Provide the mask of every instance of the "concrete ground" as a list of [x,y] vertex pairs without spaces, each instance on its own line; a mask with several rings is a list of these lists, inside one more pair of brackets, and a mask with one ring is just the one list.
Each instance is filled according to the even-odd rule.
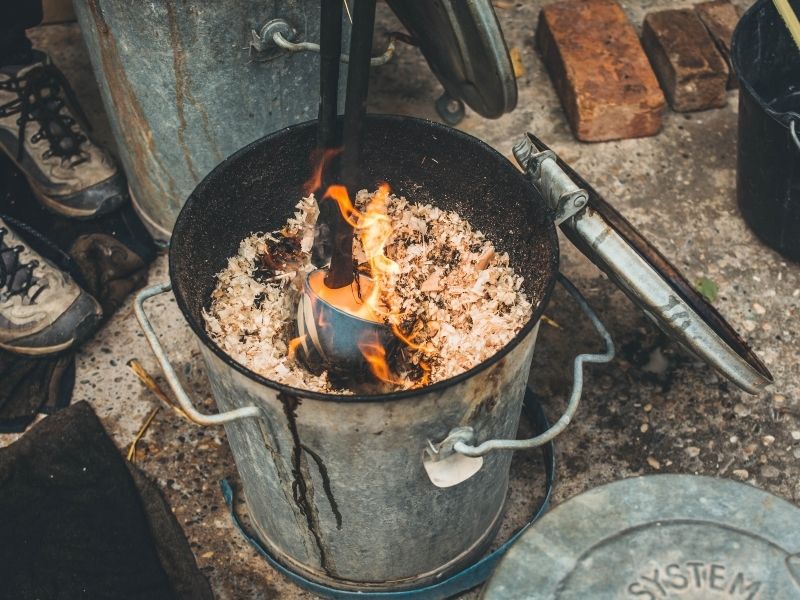
[[[574,141],[548,77],[534,47],[533,33],[541,1],[527,1],[497,3],[497,11],[510,47],[519,51],[523,67],[517,110],[494,122],[469,113],[460,128],[487,141],[506,155],[525,129],[541,137],[588,179],[693,281],[705,275],[720,287],[716,305],[766,363],[776,379],[771,389],[755,397],[742,392],[662,336],[613,284],[562,238],[562,270],[583,290],[613,334],[619,352],[612,364],[591,368],[577,419],[557,441],[558,475],[554,503],[611,480],[653,473],[690,473],[738,479],[799,504],[800,498],[800,377],[798,309],[800,302],[800,268],[759,243],[739,215],[735,197],[737,94],[730,91],[726,108],[690,114],[665,113],[663,132],[652,138],[585,145]],[[223,477],[237,482],[237,474],[222,427],[202,429],[162,409],[140,443],[136,461],[162,488],[218,598],[309,598],[268,566],[234,530],[216,483]],[[160,403],[124,365],[135,357],[160,380],[160,372],[129,307],[120,311],[80,353],[74,398],[89,400],[120,448],[125,450],[151,410]],[[531,376],[532,384],[546,399],[546,412],[555,419],[563,408],[574,353],[600,348],[596,335],[564,294],[558,291],[546,314],[562,327],[543,326]],[[441,89],[416,49],[401,45],[392,64],[375,71],[370,110],[437,118],[432,104]],[[91,69],[75,24],[41,27],[32,36],[67,73],[104,141],[111,142]],[[215,409],[193,337],[170,296],[161,298],[148,306],[166,347],[189,390],[207,412]],[[516,457],[512,473],[510,509],[501,535],[507,535],[541,495],[542,475],[536,457]],[[624,2],[632,21],[638,25],[649,10],[691,4],[682,0]],[[164,256],[151,267],[151,283],[167,279]],[[390,17],[382,4],[379,19],[389,28]],[[0,445],[12,442],[14,436],[0,436]]]

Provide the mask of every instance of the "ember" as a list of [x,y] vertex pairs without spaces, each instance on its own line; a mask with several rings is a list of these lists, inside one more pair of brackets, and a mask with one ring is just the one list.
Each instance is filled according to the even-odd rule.
[[[358,344],[373,377],[383,382],[388,389],[408,389],[447,379],[478,365],[506,345],[531,316],[532,306],[522,289],[522,278],[512,271],[507,254],[496,252],[493,244],[456,214],[428,205],[415,204],[391,193],[384,184],[372,194],[362,189],[352,204],[343,186],[330,186],[325,195],[335,200],[355,231],[353,255],[360,272],[352,285],[336,290],[325,287],[321,271],[314,273],[308,283],[329,303],[363,319],[388,324],[400,344],[400,350],[391,354],[377,339],[361,339]],[[310,260],[318,205],[312,194],[297,204],[298,210],[281,232],[255,234],[243,240],[237,255],[229,259],[228,267],[219,274],[210,309],[204,316],[209,335],[233,358],[259,374],[284,384],[317,391],[344,393],[363,391],[326,372],[314,374],[300,364],[309,342],[297,336],[295,322],[296,307],[304,278],[315,269]]]

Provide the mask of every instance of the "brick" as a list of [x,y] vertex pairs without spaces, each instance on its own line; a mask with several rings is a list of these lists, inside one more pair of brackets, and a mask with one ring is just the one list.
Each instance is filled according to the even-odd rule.
[[738,87],[738,80],[732,66],[730,55],[732,35],[740,17],[740,9],[727,0],[712,0],[698,4],[694,7],[696,12],[708,31],[718,50],[723,57],[729,69],[729,76],[726,89],[734,89]]
[[664,97],[634,29],[619,5],[613,0],[568,0],[545,6],[540,13],[537,32],[538,45],[575,136],[582,141],[601,141],[648,136],[658,133],[661,127],[661,116],[665,103]]
[[724,106],[726,102],[726,90],[729,73],[728,67],[697,14],[691,9],[677,9],[650,13],[645,17],[642,33],[643,45],[670,104],[674,110],[681,112],[695,111]]

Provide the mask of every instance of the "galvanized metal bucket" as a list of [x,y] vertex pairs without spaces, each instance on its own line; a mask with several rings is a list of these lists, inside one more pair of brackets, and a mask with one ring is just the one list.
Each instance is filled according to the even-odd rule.
[[[125,0],[88,0],[74,5],[130,187],[131,202],[155,238],[167,241],[184,200],[206,174],[234,151],[270,132],[317,117],[319,69],[320,0],[290,0],[269,3],[262,0],[199,0],[140,2]],[[392,3],[447,91],[436,104],[441,116],[453,124],[465,116],[462,99],[481,115],[496,118],[516,106],[517,90],[511,62],[490,1],[431,0],[418,3]],[[372,66],[384,65],[394,54],[394,35],[390,35],[383,53],[373,58]],[[340,65],[340,106],[345,96],[346,64]],[[344,19],[343,49],[349,46],[350,25]],[[460,107],[454,113],[449,107],[452,101]]]
[[[279,21],[286,25],[279,31],[296,43],[319,40],[320,0],[290,0],[276,4],[259,0],[172,2],[131,2],[127,0],[91,0],[75,3],[75,10],[89,53],[122,162],[129,181],[131,197],[137,211],[156,239],[168,240],[176,218],[185,199],[206,174],[229,155],[262,136],[286,126],[316,118],[318,103],[316,92],[309,93],[309,83],[319,80],[319,55],[297,44],[282,48],[273,43],[271,33],[267,38],[267,25]],[[339,98],[344,98],[345,65],[343,64]],[[349,41],[349,27],[344,27],[345,45]]]
[[[580,398],[582,362],[607,362],[613,355],[613,343],[594,315],[590,316],[607,343],[604,355],[581,355],[575,362],[576,383],[566,415],[548,432],[531,440],[515,440],[539,322],[558,276],[558,244],[551,210],[531,183],[497,151],[464,133],[424,120],[373,115],[365,121],[363,184],[366,188],[386,179],[398,194],[458,212],[510,256],[512,266],[525,278],[525,291],[540,302],[514,339],[495,355],[464,374],[420,389],[373,396],[342,396],[305,391],[267,380],[235,362],[210,340],[203,327],[202,310],[208,305],[217,273],[249,232],[279,228],[292,213],[309,170],[309,156],[316,143],[314,122],[284,129],[244,148],[210,173],[187,201],[175,225],[170,252],[170,283],[145,290],[137,298],[136,313],[180,404],[191,418],[204,425],[224,423],[240,476],[251,520],[265,546],[284,566],[306,578],[339,589],[366,591],[416,588],[434,582],[474,561],[489,545],[500,523],[506,496],[511,453],[503,450],[541,446],[567,426]],[[204,416],[193,408],[144,313],[143,301],[172,287],[182,312],[198,338],[220,414]],[[581,207],[579,189],[558,189]]]

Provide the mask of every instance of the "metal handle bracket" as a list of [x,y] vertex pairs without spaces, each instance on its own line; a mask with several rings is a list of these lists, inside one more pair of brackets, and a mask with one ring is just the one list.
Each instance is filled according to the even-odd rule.
[[[284,19],[279,18],[268,21],[258,31],[251,30],[250,52],[255,51],[261,60],[268,60],[281,55],[281,50],[291,52],[320,52],[320,45],[316,43],[297,40],[297,31]],[[370,63],[372,67],[384,65],[390,61],[395,51],[395,36],[389,36],[387,48],[381,55],[371,58]],[[341,54],[340,61],[345,64],[349,63],[349,55]]]
[[539,152],[529,138],[526,136],[513,147],[513,153],[518,163],[524,170],[549,207],[554,211],[554,223],[559,225],[580,211],[584,209],[588,202],[588,193],[583,189],[577,186],[567,174],[558,166],[556,154],[550,150]]
[[244,418],[262,416],[259,408],[253,406],[239,408],[229,411],[212,415],[203,414],[197,410],[180,382],[176,373],[170,362],[144,309],[144,302],[148,299],[171,290],[171,283],[166,282],[145,289],[139,292],[135,298],[134,311],[145,336],[153,351],[162,369],[163,373],[181,408],[190,420],[200,425],[218,425]]
[[573,386],[566,410],[555,424],[541,434],[527,440],[503,440],[497,439],[485,441],[477,446],[471,445],[462,441],[456,441],[452,447],[454,452],[470,457],[480,457],[494,450],[522,450],[538,447],[549,442],[566,429],[573,418],[579,405],[582,393],[584,374],[583,368],[585,364],[594,363],[606,363],[612,360],[615,354],[614,342],[610,334],[586,300],[573,284],[563,275],[559,274],[558,281],[573,297],[605,342],[605,352],[601,354],[580,354],[574,359],[573,368]]

